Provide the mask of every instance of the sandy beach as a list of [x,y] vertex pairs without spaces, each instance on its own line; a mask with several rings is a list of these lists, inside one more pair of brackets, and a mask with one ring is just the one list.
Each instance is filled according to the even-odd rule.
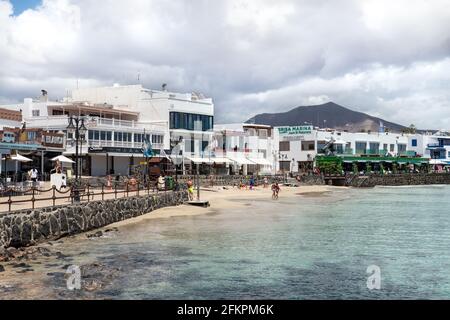
[[[244,199],[271,199],[272,191],[268,188],[259,187],[252,190],[245,189],[241,190],[237,188],[229,187],[218,187],[202,188],[200,194],[201,200],[206,200],[210,202],[210,207],[206,208],[197,207],[187,204],[176,207],[168,207],[156,210],[150,213],[131,219],[115,223],[104,228],[118,227],[118,228],[141,222],[145,220],[161,219],[174,217],[199,215],[209,213],[219,209],[223,210],[236,208],[246,206],[243,203],[235,200]],[[300,195],[320,195],[326,192],[330,192],[334,187],[315,185],[313,186],[287,187],[281,185],[281,190],[279,195],[280,199],[288,197],[292,197]]]

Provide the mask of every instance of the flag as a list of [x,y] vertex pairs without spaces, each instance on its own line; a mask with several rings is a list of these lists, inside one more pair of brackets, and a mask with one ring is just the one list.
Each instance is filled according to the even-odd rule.
[[149,136],[145,135],[144,136],[144,137],[142,149],[144,157],[151,157],[153,156],[153,152],[152,145],[149,139]]
[[170,157],[166,154],[165,150],[162,148],[160,151],[160,156],[163,157],[167,158],[169,161],[172,161]]

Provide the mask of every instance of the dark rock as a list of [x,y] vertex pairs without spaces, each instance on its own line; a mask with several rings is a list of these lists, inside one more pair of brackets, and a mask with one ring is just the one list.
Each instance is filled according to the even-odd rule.
[[27,245],[31,242],[32,238],[32,224],[30,221],[26,221],[23,225],[22,227],[22,231],[21,236],[22,245]]
[[87,238],[97,238],[103,236],[103,232],[102,231],[98,231],[92,234],[87,234]]
[[13,264],[13,266],[11,267],[16,268],[31,268],[31,266],[25,263],[16,263],[18,264]]
[[0,266],[0,272],[4,272],[5,270],[5,269],[1,264]]

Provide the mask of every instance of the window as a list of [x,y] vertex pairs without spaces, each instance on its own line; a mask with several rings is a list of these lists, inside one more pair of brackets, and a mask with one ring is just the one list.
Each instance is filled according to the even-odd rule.
[[366,142],[355,142],[355,147],[357,155],[358,154],[365,154],[366,150],[367,144]]
[[163,142],[163,136],[161,135],[152,135],[151,140],[153,144],[162,144]]
[[100,138],[100,132],[98,131],[94,131],[94,140],[99,140]]
[[395,150],[395,145],[394,144],[390,144],[390,152],[394,152]]
[[315,145],[314,141],[303,141],[301,144],[301,150],[304,151],[314,151],[315,149]]
[[279,161],[279,166],[281,171],[290,171],[291,167],[291,162],[289,161]]
[[369,153],[372,154],[378,154],[379,152],[379,143],[377,142],[370,142],[369,145]]
[[383,144],[383,151],[387,152],[388,148],[388,144]]
[[406,146],[407,148],[406,144],[398,144],[398,154],[401,154],[406,152]]
[[417,147],[417,139],[412,139],[411,142],[412,147]]
[[141,134],[135,133],[134,136],[134,141],[137,142],[142,142],[142,139],[143,135]]
[[447,158],[450,158],[450,151],[448,151],[448,153]]
[[205,150],[207,147],[209,143],[208,141],[202,141],[202,151],[206,151]]
[[280,141],[279,144],[279,151],[290,151],[290,141]]
[[36,132],[28,132],[27,135],[27,140],[30,141],[36,140]]
[[197,130],[198,131],[207,131],[213,129],[213,116],[195,114],[178,112],[170,112],[169,123],[171,129]]
[[258,138],[265,139],[268,137],[268,130],[266,129],[259,129],[258,135],[260,137]]
[[40,115],[40,110],[32,110],[32,116],[35,117],[39,117]]

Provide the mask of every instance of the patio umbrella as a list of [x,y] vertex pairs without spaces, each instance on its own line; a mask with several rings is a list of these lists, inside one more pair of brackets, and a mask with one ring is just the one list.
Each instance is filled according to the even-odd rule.
[[[15,169],[15,173],[17,176],[18,168],[18,162],[32,162],[33,160],[19,154],[14,154],[16,155],[11,155],[10,160],[16,161]],[[6,161],[6,158],[3,159],[1,159]]]
[[51,159],[51,161],[56,162],[54,161],[58,161],[62,163],[74,163],[76,162],[72,160],[63,155],[58,156]]
[[32,162],[33,160],[19,154],[16,154],[11,156],[11,160],[13,160],[19,162]]

